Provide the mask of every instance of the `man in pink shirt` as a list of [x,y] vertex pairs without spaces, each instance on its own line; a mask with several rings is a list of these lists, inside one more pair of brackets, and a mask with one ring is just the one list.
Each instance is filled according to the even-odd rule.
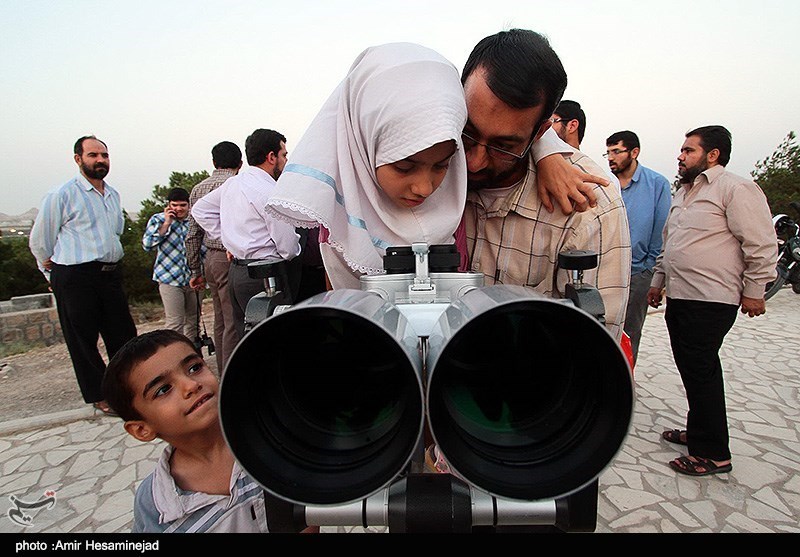
[[688,132],[677,161],[681,187],[674,197],[663,234],[664,239],[662,251],[657,260],[647,298],[650,306],[659,307],[665,288],[667,299],[665,317],[675,362],[683,382],[689,406],[685,430],[663,431],[662,438],[688,447],[688,455],[674,459],[668,464],[679,473],[698,476],[728,472],[732,470],[723,380],[719,351],[725,336],[736,320],[738,309],[752,318],[765,313],[765,285],[776,277],[777,243],[766,198],[759,186],[751,180],[734,175],[726,170],[731,151],[731,133],[722,126],[706,126]]

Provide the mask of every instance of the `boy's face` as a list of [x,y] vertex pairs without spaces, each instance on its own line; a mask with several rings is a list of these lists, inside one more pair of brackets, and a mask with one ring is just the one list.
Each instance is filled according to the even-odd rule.
[[217,379],[206,365],[202,357],[187,343],[177,342],[160,349],[151,357],[133,368],[128,381],[133,392],[133,408],[142,416],[142,420],[125,422],[125,428],[131,435],[143,441],[149,441],[157,437],[169,441],[178,437],[206,430],[210,426],[215,425],[218,419],[217,397],[219,384]]

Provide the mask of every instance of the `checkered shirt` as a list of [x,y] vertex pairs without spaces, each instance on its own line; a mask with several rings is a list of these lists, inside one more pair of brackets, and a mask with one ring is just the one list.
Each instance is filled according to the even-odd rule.
[[162,236],[157,232],[165,220],[164,213],[159,213],[152,216],[148,222],[142,241],[143,248],[147,251],[157,250],[152,279],[159,283],[181,287],[189,285],[190,273],[186,257],[185,241],[189,227],[188,218],[183,220],[173,220],[166,234]]
[[[607,329],[616,339],[620,339],[627,305],[631,265],[630,237],[625,207],[617,188],[597,186],[594,191],[597,197],[597,206],[584,212],[565,215],[557,208],[550,214],[542,205],[538,196],[535,165],[529,160],[529,169],[524,179],[515,187],[509,188],[501,194],[469,192],[465,212],[467,245],[470,256],[470,270],[484,275],[486,285],[503,284],[526,286],[541,294],[558,298],[563,297],[564,287],[570,278],[570,272],[558,267],[558,253],[567,250],[590,250],[598,253],[598,267],[584,272],[583,282],[598,288],[604,303]],[[583,153],[576,152],[566,158],[568,162],[593,175],[604,176],[604,171]]]
[[[187,261],[193,277],[202,275],[202,257],[205,252],[204,248],[225,251],[225,247],[220,240],[209,238],[191,215],[191,211],[189,217],[189,231],[186,239]],[[229,178],[237,174],[237,169],[215,169],[210,177],[202,181],[193,187],[190,193],[190,210],[194,205],[196,201],[220,186]]]

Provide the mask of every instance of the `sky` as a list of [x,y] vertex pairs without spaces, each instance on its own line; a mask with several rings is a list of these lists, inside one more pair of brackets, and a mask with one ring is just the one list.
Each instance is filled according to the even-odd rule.
[[244,148],[245,138],[256,128],[272,128],[286,135],[289,153],[356,56],[368,46],[397,41],[415,42],[437,50],[461,70],[473,46],[484,37],[514,27],[532,29],[548,37],[569,75],[564,98],[579,101],[587,114],[587,131],[581,149],[604,167],[605,138],[619,130],[636,131],[641,143],[640,163],[674,180],[678,153],[686,132],[701,125],[724,124],[733,134],[733,151],[728,170],[746,176],[776,149],[790,131],[800,132],[800,2],[789,0],[558,1],[314,0],[139,0],[135,2],[83,0],[0,0],[0,148],[3,175],[0,179],[0,213],[15,215],[39,206],[46,192],[77,174],[71,148],[78,137],[93,133],[108,144],[112,167],[106,180],[120,191],[125,209],[135,213],[157,184],[166,185],[172,172],[212,171],[210,147],[226,139]]

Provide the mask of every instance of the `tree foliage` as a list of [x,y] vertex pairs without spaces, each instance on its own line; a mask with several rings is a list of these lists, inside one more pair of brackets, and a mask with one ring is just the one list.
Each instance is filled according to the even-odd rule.
[[13,297],[48,292],[48,282],[38,268],[35,259],[28,246],[28,237],[10,237],[0,238],[0,300],[7,300]]
[[126,213],[125,218],[125,230],[121,238],[122,244],[125,252],[124,263],[124,283],[126,292],[130,300],[138,302],[159,300],[158,287],[152,279],[153,267],[156,251],[146,252],[142,246],[142,239],[147,223],[152,215],[163,212],[167,204],[167,195],[172,188],[181,187],[190,192],[194,186],[209,176],[208,172],[203,171],[189,173],[183,172],[173,172],[170,176],[168,185],[154,185],[151,196],[141,202],[141,208],[135,221]]
[[755,168],[750,174],[763,190],[768,200],[770,208],[773,214],[786,213],[794,218],[798,217],[788,203],[792,201],[800,201],[800,146],[796,145],[796,134],[792,130],[772,154],[763,160],[756,163]]

